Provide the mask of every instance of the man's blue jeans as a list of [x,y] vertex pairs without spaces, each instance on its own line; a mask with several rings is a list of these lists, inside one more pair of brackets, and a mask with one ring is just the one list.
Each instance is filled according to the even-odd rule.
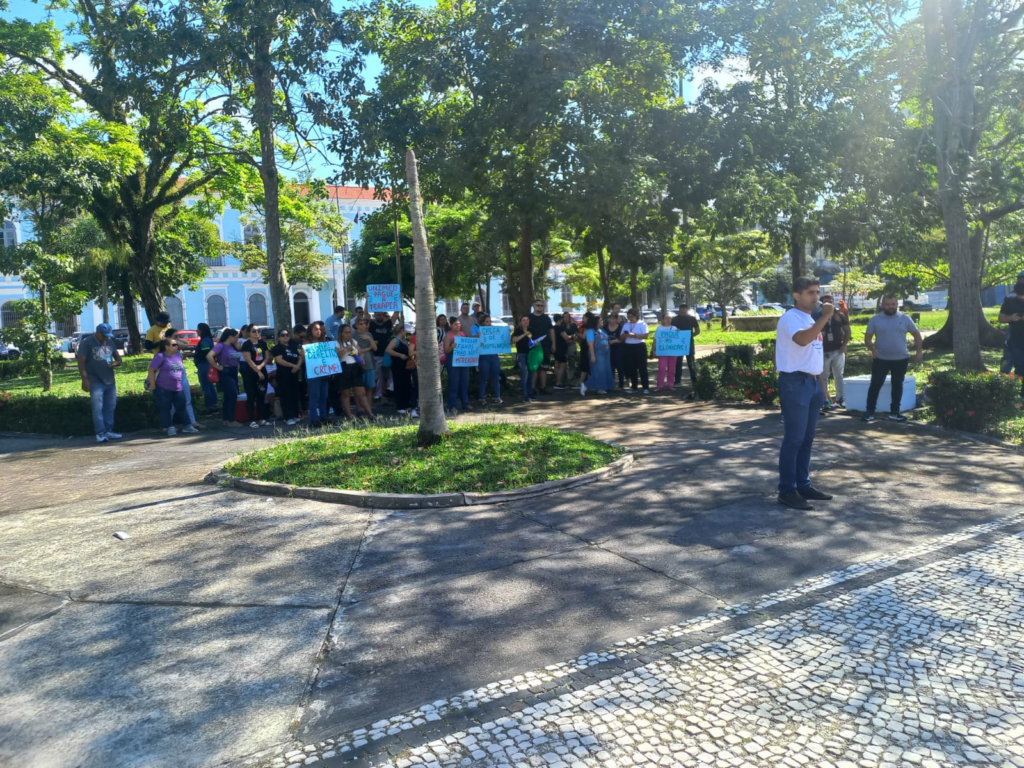
[[[1024,376],[1024,347],[1019,347],[1011,346],[1006,349],[1009,363],[1008,369],[1004,372],[1008,373],[1012,371],[1018,376]],[[1022,394],[1024,394],[1024,385],[1022,385]]]
[[114,423],[114,415],[117,401],[116,384],[113,382],[105,384],[95,379],[89,378],[90,396],[95,434],[100,435],[113,431]]
[[809,487],[811,483],[809,472],[812,448],[819,414],[824,402],[824,397],[818,378],[800,373],[783,373],[777,375],[784,427],[784,436],[779,457],[779,493],[783,494]]
[[494,398],[500,398],[500,360],[498,355],[481,355],[479,359],[479,399],[484,401],[486,394],[487,386],[490,384]]

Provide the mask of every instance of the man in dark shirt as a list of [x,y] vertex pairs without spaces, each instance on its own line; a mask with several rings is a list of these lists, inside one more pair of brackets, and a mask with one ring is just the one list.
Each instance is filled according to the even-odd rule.
[[390,376],[390,369],[383,366],[383,353],[392,338],[394,325],[393,321],[384,312],[376,312],[368,324],[367,329],[377,344],[380,354],[374,356],[375,392],[374,400],[381,400],[384,392],[391,387],[385,386]]
[[1017,376],[1024,375],[1024,280],[1019,279],[1014,288],[1014,295],[1007,297],[1001,306],[998,321],[1008,324],[1008,336],[1006,344],[1006,350],[1009,366]]
[[529,330],[534,341],[542,344],[543,352],[543,357],[541,365],[538,371],[534,373],[534,390],[539,391],[545,391],[547,381],[547,373],[550,368],[550,360],[555,339],[554,324],[550,316],[544,312],[544,304],[542,300],[534,301],[534,308],[529,320]]
[[[695,357],[695,339],[700,333],[699,320],[689,314],[689,308],[687,304],[681,304],[677,310],[677,314],[671,321],[671,325],[679,330],[691,330],[691,338],[690,353],[686,357],[691,384],[695,383],[697,368]],[[674,376],[674,384],[679,385],[681,382],[683,357],[679,356],[676,361]],[[694,399],[694,393],[692,392],[688,395],[688,399]]]

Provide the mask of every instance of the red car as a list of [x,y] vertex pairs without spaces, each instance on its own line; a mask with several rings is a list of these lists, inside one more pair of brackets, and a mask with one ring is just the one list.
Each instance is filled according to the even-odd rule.
[[193,330],[180,330],[177,334],[178,338],[188,343],[188,350],[184,350],[188,353],[190,351],[194,353],[194,349],[198,346],[200,339],[197,331]]

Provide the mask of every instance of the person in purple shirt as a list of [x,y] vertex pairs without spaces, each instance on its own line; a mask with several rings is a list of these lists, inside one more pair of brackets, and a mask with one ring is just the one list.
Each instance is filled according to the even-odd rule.
[[160,341],[156,347],[157,351],[151,362],[145,388],[153,391],[158,405],[161,422],[166,431],[167,436],[173,436],[177,433],[172,423],[175,413],[183,426],[182,433],[198,433],[197,429],[192,425],[187,416],[186,401],[182,383],[183,361],[176,342],[172,339],[166,338]]
[[219,342],[208,352],[208,359],[212,366],[220,372],[220,385],[223,396],[222,418],[226,426],[235,424],[236,405],[238,397],[238,372],[241,353],[236,347],[235,343],[238,337],[238,330],[231,328],[225,328],[221,333]]

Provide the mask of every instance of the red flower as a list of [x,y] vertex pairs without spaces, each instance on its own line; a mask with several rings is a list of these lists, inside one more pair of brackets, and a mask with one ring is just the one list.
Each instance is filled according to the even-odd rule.
[[968,411],[967,414],[969,416],[974,416],[976,412],[977,411],[972,410],[970,411]]
[[952,410],[948,410],[947,413],[947,415],[953,415],[954,411]]

